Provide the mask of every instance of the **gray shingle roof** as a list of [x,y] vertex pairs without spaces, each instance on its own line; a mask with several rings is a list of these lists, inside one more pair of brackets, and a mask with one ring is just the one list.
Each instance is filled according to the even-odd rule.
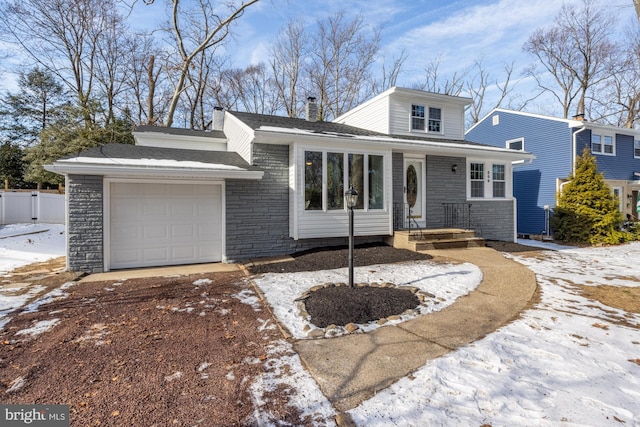
[[181,128],[164,127],[158,126],[141,125],[135,128],[134,132],[153,132],[174,135],[204,137],[226,139],[226,137],[223,131],[217,130],[206,131],[200,130],[196,130]]
[[237,152],[195,150],[187,149],[166,148],[141,146],[126,144],[108,144],[103,146],[92,148],[75,155],[66,158],[80,157],[118,159],[145,159],[164,160],[187,161],[204,163],[209,164],[220,164],[230,166],[235,166],[247,170],[260,171],[261,169],[250,165]]
[[468,145],[490,147],[490,145],[477,143],[464,140],[455,140],[435,137],[431,136],[411,135],[390,135],[339,123],[319,121],[315,122],[308,121],[304,119],[275,116],[233,111],[228,112],[256,131],[262,127],[277,127],[287,129],[297,129],[309,131],[319,134],[326,134],[346,136],[359,136],[384,137],[402,140],[436,142],[460,145]]

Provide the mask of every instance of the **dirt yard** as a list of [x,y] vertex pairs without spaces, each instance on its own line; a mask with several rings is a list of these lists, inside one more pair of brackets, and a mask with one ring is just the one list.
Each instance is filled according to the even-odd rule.
[[[269,311],[257,298],[250,283],[241,272],[214,274],[78,284],[66,289],[67,297],[43,305],[35,312],[14,313],[0,336],[0,402],[7,404],[69,404],[73,426],[166,426],[170,425],[243,426],[255,425],[254,411],[268,413],[284,425],[310,425],[311,421],[302,417],[289,403],[290,393],[285,387],[256,396],[249,388],[253,380],[270,369],[269,359],[281,357],[272,350],[282,338]],[[340,267],[344,256],[337,249],[302,254],[291,261],[253,268],[253,273],[272,271],[281,272]],[[588,296],[610,306],[640,313],[640,288],[619,288],[599,286],[581,290]],[[358,265],[426,258],[422,255],[381,246],[356,249]],[[35,283],[46,267],[41,264],[17,270],[6,281],[22,281],[30,279]],[[61,272],[40,281],[51,289],[76,278],[73,274]],[[488,242],[498,250],[540,255],[530,248]],[[55,325],[45,333],[37,334],[39,328]]]

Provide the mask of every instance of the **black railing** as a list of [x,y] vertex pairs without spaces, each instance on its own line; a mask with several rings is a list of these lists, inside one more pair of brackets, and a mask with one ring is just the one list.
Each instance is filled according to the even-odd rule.
[[472,204],[468,203],[443,203],[444,213],[444,227],[449,228],[461,228],[470,230],[472,222],[471,213],[471,208]]
[[394,230],[415,230],[422,235],[422,227],[420,226],[412,215],[410,206],[408,204],[394,203],[393,207],[394,209],[394,215],[393,219],[394,223]]

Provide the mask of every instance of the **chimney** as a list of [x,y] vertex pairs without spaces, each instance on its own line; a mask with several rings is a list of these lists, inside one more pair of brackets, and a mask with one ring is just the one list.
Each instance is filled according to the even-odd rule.
[[212,130],[216,130],[220,131],[223,130],[224,120],[224,115],[225,113],[222,107],[215,106],[214,109],[213,113]]
[[574,120],[583,122],[585,121],[585,117],[584,113],[578,113],[572,117],[573,119]]
[[306,110],[306,120],[312,122],[316,122],[318,119],[318,107],[316,103],[316,98],[314,97],[308,97],[307,99]]

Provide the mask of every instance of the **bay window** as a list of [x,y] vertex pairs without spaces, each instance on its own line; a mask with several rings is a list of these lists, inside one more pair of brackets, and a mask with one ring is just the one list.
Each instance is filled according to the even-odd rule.
[[304,168],[305,210],[309,211],[318,210],[340,210],[345,209],[344,193],[351,185],[360,195],[355,209],[384,209],[384,156],[380,155],[323,151],[304,151],[305,164]]

